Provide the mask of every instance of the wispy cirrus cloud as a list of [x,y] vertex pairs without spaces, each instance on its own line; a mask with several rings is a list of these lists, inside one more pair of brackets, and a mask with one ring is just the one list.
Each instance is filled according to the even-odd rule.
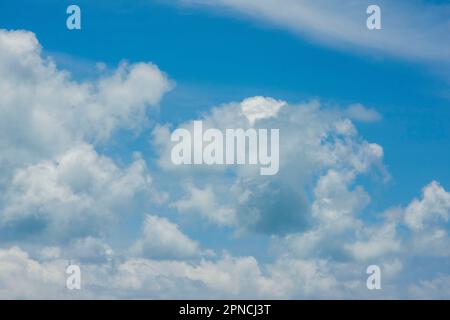
[[[450,43],[449,39],[450,25],[450,4],[433,4],[422,1],[392,1],[380,0],[376,1],[356,0],[345,1],[333,0],[187,0],[179,0],[180,4],[202,6],[214,9],[228,9],[231,14],[236,14],[283,28],[323,44],[344,49],[350,51],[368,51],[387,54],[403,58],[439,63],[450,64]],[[366,26],[367,7],[372,4],[376,4],[381,7],[382,17],[382,30],[368,30]]]

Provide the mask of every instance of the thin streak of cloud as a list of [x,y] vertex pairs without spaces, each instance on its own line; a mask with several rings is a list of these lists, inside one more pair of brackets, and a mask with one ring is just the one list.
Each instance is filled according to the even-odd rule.
[[367,50],[413,60],[442,63],[450,66],[450,41],[448,41],[450,32],[450,5],[446,4],[434,5],[419,1],[391,1],[379,0],[374,3],[381,7],[382,15],[382,30],[368,30],[366,26],[366,20],[368,16],[366,12],[367,7],[375,2],[355,0],[346,1],[330,0],[217,0],[179,0],[182,5],[195,5],[224,9],[229,9],[233,12],[281,27],[324,44],[352,51]]

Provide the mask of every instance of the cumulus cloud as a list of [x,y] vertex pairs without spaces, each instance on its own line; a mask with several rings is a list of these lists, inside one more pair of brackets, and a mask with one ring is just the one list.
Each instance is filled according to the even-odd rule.
[[313,217],[320,221],[321,226],[330,226],[334,229],[340,230],[354,227],[354,217],[369,203],[370,198],[360,185],[353,190],[349,190],[349,186],[352,182],[355,176],[351,173],[345,172],[341,172],[334,170],[329,170],[326,174],[320,177],[314,190],[314,201],[312,205]]
[[[343,109],[330,108],[317,101],[294,104],[268,97],[253,97],[215,107],[201,117],[205,128],[280,128],[280,169],[277,175],[263,178],[253,166],[226,166],[174,167],[170,160],[170,134],[173,124],[158,124],[152,135],[165,187],[173,195],[169,202],[167,194],[157,188],[144,160],[137,154],[129,165],[119,165],[96,149],[99,143],[104,143],[119,129],[139,130],[145,125],[148,108],[157,105],[163,94],[171,88],[171,83],[157,67],[149,63],[121,64],[116,71],[101,74],[97,80],[81,82],[73,81],[68,72],[59,70],[52,61],[42,55],[38,41],[31,32],[0,30],[0,71],[4,76],[0,81],[0,168],[4,174],[0,181],[0,237],[7,240],[0,249],[0,298],[184,298],[188,295],[194,298],[300,298],[448,297],[447,278],[434,269],[417,275],[411,260],[429,257],[444,259],[449,256],[448,220],[450,216],[450,195],[438,182],[432,182],[423,189],[422,195],[403,207],[398,206],[379,213],[366,212],[372,199],[363,182],[368,175],[388,178],[383,165],[384,150],[380,145],[365,140],[359,133],[353,121],[371,122],[380,119],[375,110],[357,104]],[[168,210],[193,214],[217,226],[232,229],[234,239],[258,232],[270,243],[271,259],[260,259],[250,255],[238,256],[225,252],[221,255],[208,255],[201,244],[187,236],[178,225],[163,216]],[[107,235],[111,227],[129,217],[129,213],[146,213],[153,204],[168,204],[158,215],[145,215],[140,236],[124,250],[108,243]],[[384,279],[382,293],[368,292],[365,286],[367,263],[380,264]],[[81,264],[83,291],[73,292],[64,289],[66,278],[65,269],[70,262]],[[319,12],[318,5],[306,2],[296,4],[286,16],[293,21],[300,7]],[[246,7],[263,14],[274,3],[269,1],[247,2]],[[417,53],[416,57],[440,60],[441,56],[430,47]],[[405,268],[415,275],[416,283],[402,289],[410,279],[401,273]],[[243,2],[223,0],[221,4],[241,6]],[[192,120],[179,125],[192,131]],[[395,52],[400,54],[404,48],[400,42]],[[327,26],[323,25],[319,32],[327,34]],[[368,219],[362,213],[375,215]],[[16,241],[20,246],[9,246]]]
[[446,275],[440,275],[432,279],[426,280],[422,280],[417,283],[410,285],[408,289],[410,294],[415,299],[423,299],[427,300],[436,299],[447,299],[450,295],[450,276]]
[[448,246],[450,240],[447,222],[449,221],[450,213],[450,193],[445,190],[439,183],[433,181],[422,189],[422,199],[415,199],[408,205],[404,211],[404,222],[411,231],[411,235],[413,243],[414,250],[418,251],[425,255],[450,256],[450,250]]
[[185,187],[187,193],[184,198],[182,198],[170,205],[182,213],[187,213],[191,212],[198,213],[210,221],[219,225],[226,226],[234,226],[236,222],[236,213],[233,208],[228,208],[224,205],[222,206],[217,203],[216,196],[211,186],[206,186],[204,189],[198,188],[191,184],[187,184]]
[[406,208],[405,219],[406,224],[413,230],[421,230],[425,228],[426,224],[432,224],[440,220],[447,222],[450,216],[450,194],[445,191],[436,181],[433,181],[423,189],[423,196],[421,200],[416,199]]
[[12,229],[30,235],[38,235],[49,240],[62,239],[102,234],[109,224],[116,223],[119,216],[132,210],[137,203],[139,196],[157,201],[164,201],[164,195],[156,191],[152,184],[152,179],[148,173],[144,161],[138,158],[129,167],[120,168],[109,158],[99,155],[91,145],[83,144],[73,148],[51,160],[45,160],[17,171],[1,198],[0,225],[2,229]]
[[[359,210],[352,211],[353,206],[351,200],[340,205],[334,206],[331,197],[318,197],[319,202],[325,200],[333,208],[333,212],[324,219],[322,215],[314,215],[314,228],[303,233],[294,233],[281,237],[273,237],[273,248],[277,253],[299,258],[330,258],[337,261],[343,260],[379,263],[396,258],[409,259],[415,257],[445,257],[449,255],[448,245],[450,241],[447,223],[445,219],[435,219],[448,213],[446,198],[449,194],[438,183],[432,182],[423,189],[423,200],[414,199],[406,208],[394,208],[387,211],[378,222],[369,222],[358,216]],[[418,222],[418,218],[421,221],[431,221],[434,223],[424,225],[410,222]],[[357,196],[357,192],[342,198],[346,199]],[[338,214],[340,219],[335,219]]]
[[[20,273],[27,273],[28,268],[56,270],[60,272],[67,261],[73,259],[82,264],[85,289],[82,297],[159,298],[181,298],[188,294],[197,298],[341,298],[349,297],[373,298],[381,295],[368,293],[365,284],[367,263],[375,263],[381,266],[385,280],[383,297],[416,296],[422,287],[412,287],[405,292],[399,288],[405,259],[428,255],[445,256],[448,237],[445,225],[448,218],[448,193],[436,181],[426,186],[421,199],[415,199],[406,207],[393,209],[375,223],[359,217],[372,198],[358,181],[364,174],[378,172],[383,176],[383,149],[379,145],[365,141],[358,133],[345,111],[340,112],[314,101],[300,105],[284,105],[274,117],[260,118],[251,125],[284,128],[280,176],[264,178],[250,168],[233,168],[227,171],[215,168],[203,168],[199,176],[167,166],[163,167],[168,175],[176,174],[177,193],[184,192],[181,197],[171,202],[170,207],[182,213],[197,214],[208,222],[233,228],[237,235],[254,232],[272,235],[270,242],[274,260],[262,263],[252,256],[236,257],[226,253],[217,258],[205,257],[199,244],[183,233],[177,225],[161,216],[146,215],[141,235],[126,253],[118,254],[101,239],[102,231],[101,224],[109,224],[120,214],[118,208],[132,206],[136,195],[142,192],[158,201],[166,200],[164,195],[155,191],[142,159],[138,158],[128,167],[120,168],[108,158],[97,154],[91,145],[83,144],[57,156],[54,160],[45,160],[17,171],[5,195],[6,205],[2,217],[6,226],[28,226],[19,221],[39,221],[48,234],[57,240],[61,229],[70,242],[64,247],[44,247],[38,255],[31,257],[23,249],[11,248],[2,251],[5,256],[20,256],[20,264],[33,267],[14,267]],[[251,126],[239,103],[231,103],[214,109],[203,117],[205,123],[223,128],[237,124]],[[32,296],[19,289],[14,295],[28,297],[50,297],[56,294],[51,285],[41,291],[41,279],[26,278],[37,286]],[[166,132],[153,134],[163,142],[170,134],[167,126],[156,128]],[[420,280],[425,284],[433,280],[434,273]],[[159,144],[161,158],[166,154],[163,145]],[[406,227],[408,238],[397,231]],[[84,232],[78,232],[74,225],[83,226]],[[55,275],[54,282],[62,281]],[[190,122],[181,125],[189,128]]]
[[398,238],[396,231],[397,224],[393,223],[388,223],[384,225],[378,225],[366,227],[363,231],[363,234],[361,238],[352,243],[345,244],[347,251],[348,249],[353,257],[358,260],[374,260],[394,254],[399,254],[402,250],[402,244]]
[[45,247],[44,250],[45,253],[54,253],[54,258],[64,258],[69,261],[85,263],[102,263],[111,260],[114,254],[114,250],[103,240],[89,236],[85,238],[75,239],[70,242],[68,246],[64,247],[64,250],[58,250],[58,247]]
[[[182,261],[133,258],[118,260],[113,263],[81,264],[82,289],[79,293],[63,289],[66,280],[64,271],[68,264],[62,260],[40,261],[29,256],[27,252],[17,247],[7,249],[0,249],[0,286],[0,298],[64,298],[68,299],[93,297],[116,298],[183,298],[188,294],[193,298],[278,298],[327,295],[331,297],[339,285],[334,278],[326,261],[309,261],[282,259],[273,264],[263,266],[253,257],[234,257],[226,253],[214,261],[202,259],[194,263]],[[12,280],[14,278],[14,290],[4,290],[13,287]]]
[[[170,136],[169,126],[159,127],[153,135],[160,150],[160,163],[165,170],[189,181],[185,196],[171,205],[179,210],[196,212],[208,221],[220,225],[220,219],[215,219],[208,212],[215,214],[222,208],[234,208],[235,218],[233,226],[238,232],[257,232],[271,235],[271,248],[276,257],[274,264],[259,266],[264,284],[271,288],[273,297],[277,291],[281,297],[331,297],[330,290],[341,297],[356,295],[360,297],[376,297],[368,294],[360,276],[369,263],[380,265],[386,278],[384,297],[410,296],[411,292],[405,292],[399,287],[405,260],[428,256],[445,257],[449,252],[444,246],[449,243],[447,227],[448,215],[448,194],[437,182],[433,182],[424,188],[422,199],[413,199],[406,207],[395,207],[374,215],[373,220],[362,216],[372,197],[359,182],[367,174],[378,174],[383,182],[390,178],[383,165],[384,151],[380,145],[366,141],[359,134],[352,120],[365,121],[374,121],[378,114],[362,106],[339,110],[323,106],[317,101],[297,105],[284,104],[273,117],[264,117],[250,124],[242,112],[242,102],[223,105],[215,108],[201,118],[206,126],[224,129],[241,126],[245,129],[252,124],[256,128],[281,128],[280,159],[280,173],[270,178],[259,176],[257,172],[245,166],[230,168],[226,171],[207,166],[197,169],[174,168],[165,156],[170,145],[160,143]],[[292,283],[292,277],[302,278],[300,274],[285,272],[275,282],[281,286],[270,287],[279,270],[292,270],[286,265],[305,266],[301,274],[308,274],[308,266],[314,266],[311,272],[320,272],[324,277],[314,281],[311,291],[298,289],[299,283]],[[179,126],[191,130],[193,122],[187,122]],[[435,276],[431,273],[422,275],[426,279]],[[263,103],[267,102],[257,98],[250,101]]]
[[[252,256],[237,257],[226,253],[215,259],[202,259],[192,262],[176,260],[161,260],[141,258],[132,258],[118,259],[111,262],[81,264],[82,290],[77,292],[62,289],[66,280],[64,272],[67,265],[63,259],[40,261],[29,256],[28,252],[16,247],[8,249],[0,249],[0,282],[8,287],[12,285],[10,275],[20,278],[13,291],[0,290],[0,298],[63,298],[67,299],[88,298],[122,298],[169,299],[190,297],[207,299],[242,298],[255,299],[322,298],[369,297],[396,297],[395,293],[389,291],[391,286],[387,284],[382,295],[378,293],[369,293],[365,286],[365,265],[355,265],[339,262],[332,262],[322,259],[306,259],[280,258],[272,263],[261,263]],[[391,261],[383,266],[387,279],[399,268],[398,261]]]
[[[185,189],[186,195],[171,204],[181,212],[196,212],[209,221],[221,225],[233,225],[238,228],[239,232],[252,231],[269,234],[283,234],[308,229],[313,207],[308,202],[307,195],[314,191],[311,187],[316,179],[320,179],[320,185],[316,188],[317,196],[325,198],[323,202],[315,201],[315,215],[324,215],[324,220],[334,214],[336,218],[334,222],[345,223],[345,215],[332,212],[340,210],[340,206],[355,213],[364,208],[371,199],[360,186],[348,191],[358,176],[371,172],[378,172],[382,177],[386,177],[382,162],[383,150],[381,146],[365,141],[358,133],[354,125],[345,112],[340,112],[322,105],[317,101],[294,105],[271,98],[253,97],[237,103],[231,103],[216,107],[199,119],[203,121],[203,128],[217,128],[223,130],[231,128],[269,128],[280,129],[280,169],[278,174],[269,178],[260,176],[255,166],[247,165],[226,167],[213,165],[185,166],[176,166],[171,162],[170,153],[173,143],[167,143],[170,139],[170,125],[160,126],[153,131],[153,143],[159,150],[159,164],[169,174],[176,174],[178,180],[183,179],[189,187]],[[189,121],[179,126],[192,132],[193,122]],[[259,118],[250,124],[248,118],[249,114],[253,117],[257,114],[248,110],[258,111]],[[244,113],[244,109],[251,113]],[[330,202],[331,196],[334,202]]]
[[[409,237],[401,239],[396,229],[403,221],[407,207],[387,214],[382,224],[373,224],[354,218],[354,228],[328,228],[321,226],[308,232],[287,235],[278,243],[283,251],[276,254],[274,261],[262,263],[252,256],[235,256],[225,253],[216,258],[198,257],[188,262],[179,259],[180,248],[184,246],[184,250],[192,250],[196,245],[179,230],[177,226],[166,219],[154,216],[147,216],[141,237],[134,248],[149,244],[147,257],[118,256],[110,251],[110,258],[102,261],[80,260],[83,280],[83,289],[78,296],[60,289],[65,280],[63,275],[68,259],[60,257],[63,250],[57,247],[48,247],[37,257],[31,257],[25,250],[15,247],[0,250],[0,282],[3,288],[12,286],[11,277],[20,278],[14,284],[14,290],[0,290],[0,297],[43,298],[55,297],[66,298],[106,297],[111,298],[184,298],[188,293],[191,298],[248,298],[253,299],[282,298],[409,298],[444,298],[449,296],[444,283],[448,282],[447,276],[434,273],[416,274],[413,283],[408,278],[408,274],[403,275],[404,263],[412,256],[420,257],[424,253],[412,247]],[[366,266],[375,263],[382,268],[383,290],[378,292],[368,291],[365,286]],[[78,241],[74,247],[99,247],[100,242],[93,239]],[[170,258],[154,255],[161,249],[164,254],[173,253]],[[349,254],[338,256],[330,254],[338,249]],[[320,245],[308,251],[304,246],[313,245],[322,240]],[[416,267],[410,264],[411,272],[415,272]],[[145,254],[145,250],[138,251]]]
[[190,239],[190,238],[180,231],[177,225],[162,217],[147,215],[144,222],[141,238],[134,244],[131,250],[136,255],[152,258],[161,259],[180,259],[196,257],[201,253],[197,242]]
[[54,262],[50,263],[41,263],[29,257],[29,254],[17,247],[13,247],[8,249],[0,249],[0,297],[4,299],[39,299],[43,297],[52,298],[63,297],[65,292],[64,288],[65,280],[65,276],[64,272],[65,268],[63,263]]
[[375,109],[369,108],[366,107],[361,104],[353,104],[348,107],[346,111],[347,114],[350,119],[361,122],[374,122],[379,121],[382,117]]
[[243,113],[247,118],[252,126],[258,119],[265,119],[277,116],[278,111],[287,103],[284,101],[276,100],[272,98],[268,98],[259,96],[257,97],[247,98],[241,102],[241,108]]
[[41,46],[33,33],[26,31],[12,31],[0,30],[0,72],[2,76],[0,83],[0,166],[12,169],[24,164],[28,164],[55,155],[80,142],[96,143],[107,140],[118,128],[137,130],[146,124],[146,112],[150,106],[157,106],[162,97],[172,86],[171,81],[152,63],[122,64],[110,74],[101,74],[97,80],[79,82],[73,80],[67,71],[61,70],[47,57],[43,56]]

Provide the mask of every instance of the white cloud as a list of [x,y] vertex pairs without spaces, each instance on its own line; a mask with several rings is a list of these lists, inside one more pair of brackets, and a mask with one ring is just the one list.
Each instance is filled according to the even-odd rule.
[[[359,195],[357,190],[345,192],[334,187],[332,189],[338,196],[339,203],[335,204],[333,198],[325,194],[317,195],[313,207],[315,212],[317,201],[327,204],[326,215],[319,214],[313,214],[315,228],[303,233],[293,233],[281,238],[277,237],[273,238],[273,249],[277,252],[301,258],[310,257],[331,257],[338,260],[343,258],[355,261],[370,261],[380,263],[394,257],[448,257],[450,253],[448,246],[450,239],[448,231],[446,216],[448,209],[446,201],[448,194],[439,184],[433,182],[424,188],[422,201],[415,199],[405,208],[395,208],[387,211],[381,221],[375,222],[369,222],[359,217],[360,209],[354,206],[354,199],[361,198],[364,202],[364,195]],[[425,224],[417,222],[429,221]]]
[[364,261],[369,260],[373,261],[377,259],[383,259],[389,255],[401,253],[402,249],[402,244],[399,240],[396,231],[396,223],[389,223],[384,225],[377,225],[370,227],[365,227],[363,233],[363,238],[347,244],[345,245],[346,249],[350,251],[352,255],[355,259]]
[[81,264],[82,291],[72,292],[65,289],[67,260],[55,259],[42,262],[32,258],[22,249],[14,247],[9,249],[0,249],[0,298],[23,298],[30,299],[61,298],[65,299],[84,298],[184,298],[188,295],[193,298],[275,298],[327,296],[334,297],[339,285],[334,278],[329,265],[324,261],[307,261],[283,259],[273,264],[263,266],[253,257],[234,257],[228,254],[214,260],[202,259],[194,263],[182,261],[142,259],[131,258],[111,263]]
[[[195,262],[129,258],[108,262],[80,264],[82,284],[82,290],[76,292],[65,289],[67,260],[57,258],[40,261],[29,256],[27,252],[17,247],[6,249],[0,249],[0,298],[44,299],[53,298],[65,299],[94,298],[122,298],[169,299],[190,297],[207,299],[242,298],[254,299],[283,298],[338,298],[349,297],[358,292],[364,293],[365,279],[364,267],[351,273],[348,264],[332,263],[323,260],[307,260],[280,258],[275,263],[261,264],[252,256],[235,257],[226,253],[217,259],[211,260],[202,259]],[[343,277],[343,270],[347,271]]]
[[447,38],[450,27],[448,19],[450,8],[448,4],[433,5],[424,3],[420,1],[392,1],[380,0],[375,3],[381,7],[382,19],[382,30],[369,31],[366,26],[366,8],[374,2],[369,1],[351,0],[347,1],[331,0],[223,0],[216,1],[208,0],[180,0],[178,3],[202,5],[222,10],[225,8],[256,20],[270,23],[325,44],[349,50],[362,49],[385,53],[401,57],[439,62],[450,63],[450,44],[441,40]]
[[440,275],[432,279],[426,280],[421,280],[409,286],[408,290],[412,298],[417,299],[431,300],[436,299],[448,299],[450,296],[450,275]]
[[306,260],[281,258],[272,265],[268,266],[269,273],[271,279],[276,285],[274,289],[281,297],[307,297],[316,298],[321,297],[336,298],[346,294],[343,290],[344,281],[338,283],[328,262],[324,260]]
[[[238,103],[231,103],[216,107],[201,117],[204,128],[249,128],[250,124],[256,128],[280,128],[280,172],[269,179],[260,176],[255,168],[249,165],[241,166],[174,166],[170,158],[170,125],[157,127],[153,134],[153,143],[159,150],[160,157],[158,161],[167,174],[176,174],[177,188],[180,181],[189,186],[185,191],[186,195],[172,205],[182,212],[196,212],[209,221],[221,225],[233,225],[240,231],[250,230],[265,233],[284,233],[305,230],[312,211],[317,215],[336,215],[335,223],[345,223],[345,216],[352,217],[369,202],[369,197],[361,187],[351,187],[358,176],[371,172],[386,176],[382,163],[383,149],[379,145],[365,141],[359,134],[345,112],[340,112],[333,108],[322,107],[318,101],[295,105],[284,103],[271,98],[252,97]],[[261,99],[279,106],[275,109],[267,108],[272,111],[276,110],[276,116],[268,116],[267,112],[252,124],[248,122],[248,115],[242,113],[242,106],[248,102],[259,103]],[[316,200],[315,209],[308,204],[307,194],[313,192],[314,182],[320,178],[321,184],[317,188],[316,198],[324,197],[322,203]],[[192,131],[192,120],[179,126]],[[333,201],[327,205],[331,197]],[[353,213],[344,213],[349,210]]]
[[113,249],[104,241],[98,238],[88,236],[88,237],[79,239],[75,239],[66,247],[64,249],[61,253],[55,257],[64,257],[70,261],[82,262],[83,263],[89,262],[94,263],[103,262],[111,260],[114,254]]
[[32,235],[36,233],[53,240],[101,234],[123,214],[133,210],[138,203],[138,197],[142,196],[147,201],[163,201],[166,197],[153,189],[152,180],[147,171],[145,163],[142,159],[137,159],[127,168],[118,168],[111,159],[98,155],[91,145],[83,144],[73,148],[51,160],[46,160],[17,171],[2,196],[2,210],[0,214],[0,226],[5,229],[24,229],[28,235]]
[[8,249],[0,249],[0,297],[3,299],[38,299],[42,297],[52,298],[63,297],[65,285],[65,275],[64,273],[65,267],[63,263],[40,263],[30,258],[26,252],[17,247],[13,247]]
[[[446,276],[416,274],[415,283],[405,286],[403,261],[409,256],[420,256],[421,252],[413,250],[406,242],[400,241],[395,230],[397,222],[390,215],[384,225],[356,222],[353,229],[337,230],[319,228],[303,234],[293,234],[286,236],[280,246],[286,251],[277,253],[273,262],[261,263],[252,256],[234,257],[227,253],[216,259],[193,259],[188,262],[179,259],[180,250],[190,251],[197,245],[179,231],[178,227],[164,218],[148,216],[144,225],[142,238],[138,240],[150,244],[149,257],[143,258],[110,255],[109,259],[100,261],[88,260],[81,264],[83,287],[81,294],[76,296],[60,288],[65,282],[63,271],[67,265],[59,255],[67,250],[57,247],[45,248],[46,254],[41,256],[42,261],[32,258],[23,250],[18,248],[0,249],[0,288],[14,287],[14,290],[0,290],[0,297],[15,298],[47,298],[57,296],[61,298],[171,298],[184,298],[188,295],[193,298],[239,298],[260,299],[277,298],[286,299],[317,298],[431,298],[447,298],[449,290],[445,290]],[[365,287],[367,263],[375,263],[382,268],[383,292],[370,292]],[[330,255],[330,251],[339,248],[350,253],[348,257]],[[304,250],[303,245],[313,244],[318,241],[323,241],[311,250]],[[169,257],[164,258],[155,254],[159,250],[165,254],[174,253]],[[317,237],[311,236],[305,242],[298,241],[316,232]],[[303,252],[303,256],[296,254],[293,248]],[[99,244],[98,240],[90,239],[89,243]],[[11,284],[11,277],[20,279]]]
[[[394,208],[389,210],[375,222],[360,218],[356,198],[364,201],[365,194],[358,194],[358,190],[351,191],[337,187],[330,187],[331,191],[336,192],[336,198],[325,193],[316,194],[313,206],[314,228],[302,233],[294,233],[281,237],[272,237],[273,250],[279,254],[291,256],[297,258],[329,258],[339,261],[343,259],[351,261],[371,262],[379,264],[393,258],[442,257],[448,257],[450,253],[448,246],[450,242],[446,218],[448,213],[447,192],[435,181],[424,187],[422,200],[415,199],[405,208]],[[317,202],[326,204],[324,213],[317,214]],[[392,266],[397,269],[397,262]],[[319,179],[318,186],[322,183]]]
[[330,227],[336,230],[342,230],[355,227],[355,216],[369,203],[370,198],[366,192],[360,186],[353,190],[348,189],[355,176],[351,173],[329,170],[327,173],[319,178],[314,191],[314,201],[312,205],[312,213],[315,219],[320,220],[321,226],[325,226]]
[[245,99],[241,103],[241,109],[243,113],[248,119],[252,126],[257,120],[261,119],[265,119],[275,117],[280,109],[286,104],[286,102],[265,97],[258,96]]
[[449,249],[450,238],[448,228],[446,225],[450,217],[450,195],[438,182],[433,181],[422,189],[422,199],[415,199],[404,209],[404,222],[411,232],[412,243],[411,245],[415,251],[419,252],[424,255],[437,256],[450,256],[450,247]]
[[134,254],[148,258],[163,259],[179,259],[192,258],[200,255],[200,251],[199,246],[197,242],[192,240],[179,230],[178,226],[165,218],[149,215],[147,215],[143,224],[143,228],[141,237],[133,246],[131,250]]
[[428,224],[434,224],[440,220],[447,222],[450,217],[450,193],[446,192],[436,181],[433,181],[423,189],[423,196],[421,200],[415,199],[411,203],[406,209],[405,214],[405,222],[412,230],[421,230]]
[[[160,216],[146,216],[141,236],[127,252],[113,249],[105,240],[108,229],[130,212],[142,213],[149,203],[165,203],[168,195],[155,189],[145,163],[138,155],[129,166],[119,166],[95,150],[94,144],[108,139],[118,128],[137,130],[145,125],[147,106],[155,106],[171,85],[166,76],[151,64],[120,65],[117,70],[94,81],[76,82],[42,56],[39,44],[32,32],[0,30],[0,71],[4,76],[0,81],[0,166],[5,174],[1,181],[0,216],[1,237],[10,231],[21,232],[27,250],[16,247],[0,249],[0,298],[75,298],[86,297],[165,298],[184,298],[188,295],[195,298],[310,298],[373,297],[365,287],[365,264],[374,262],[380,265],[387,283],[383,284],[383,297],[397,297],[403,293],[402,270],[412,267],[406,259],[431,256],[441,259],[449,256],[448,220],[450,216],[450,195],[435,181],[424,188],[422,198],[413,200],[406,208],[394,208],[389,215],[375,217],[376,223],[360,217],[371,198],[359,182],[364,174],[381,173],[384,177],[382,146],[363,140],[352,121],[375,121],[378,117],[375,110],[356,105],[342,111],[325,108],[317,101],[295,105],[267,97],[254,97],[214,108],[202,117],[206,126],[221,128],[281,128],[281,165],[279,175],[265,179],[249,166],[227,168],[203,167],[198,170],[173,168],[168,158],[170,126],[158,126],[154,131],[154,142],[160,152],[159,162],[165,170],[165,183],[174,194],[183,194],[170,205],[182,213],[191,212],[216,225],[232,227],[239,233],[254,232],[271,235],[274,259],[264,263],[251,256],[236,257],[226,253],[218,258],[207,257],[200,249],[201,245],[183,233],[179,226]],[[427,296],[448,297],[449,293],[440,282],[447,283],[448,279],[435,274],[417,278],[420,284],[410,287],[406,296]],[[65,290],[65,269],[71,259],[82,265],[83,289],[79,295]],[[250,8],[273,5],[272,1],[246,2]],[[442,59],[429,48],[430,53],[418,52],[416,57]],[[303,2],[310,8],[319,10],[315,3]],[[244,2],[225,0],[221,3],[240,4]],[[301,6],[297,2],[292,14]],[[189,128],[192,121],[181,125]],[[325,24],[321,32],[328,32]]]
[[270,288],[270,280],[265,278],[262,274],[259,264],[253,257],[243,257],[237,258],[226,255],[216,262],[208,261],[203,261],[197,266],[187,271],[187,276],[192,279],[205,283],[207,287],[226,296],[246,296],[259,295],[269,292],[265,291]]
[[374,122],[379,121],[382,117],[377,111],[371,108],[367,108],[361,104],[354,104],[352,105],[351,105],[347,108],[346,113],[350,119],[361,122]]
[[0,30],[0,72],[3,76],[0,80],[0,167],[13,168],[53,156],[68,149],[75,144],[82,142],[96,143],[107,139],[119,128],[138,130],[147,123],[146,112],[150,106],[157,106],[164,93],[171,89],[172,85],[165,75],[152,63],[122,64],[111,74],[102,74],[98,80],[78,82],[73,80],[67,71],[59,70],[51,60],[42,55],[40,44],[33,33],[25,31],[10,31]]
[[216,196],[211,186],[206,186],[204,189],[198,188],[191,184],[187,184],[185,187],[187,193],[185,197],[171,204],[171,206],[183,213],[190,212],[196,212],[210,221],[219,225],[226,226],[233,226],[236,222],[236,214],[234,209],[219,205],[217,202]]

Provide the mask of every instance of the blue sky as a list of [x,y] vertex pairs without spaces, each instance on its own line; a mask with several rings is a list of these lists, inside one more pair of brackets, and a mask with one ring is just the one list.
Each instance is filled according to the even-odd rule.
[[[23,128],[16,131],[0,130],[2,180],[0,257],[38,262],[39,272],[54,274],[49,287],[60,280],[58,265],[77,260],[86,275],[86,297],[177,297],[185,292],[199,297],[450,297],[450,292],[438,283],[450,283],[448,251],[450,196],[450,8],[447,1],[378,1],[382,10],[383,30],[367,31],[365,21],[368,1],[274,1],[207,0],[151,1],[76,1],[82,10],[82,29],[70,31],[65,26],[67,1],[4,1],[0,4],[0,28],[6,32],[5,39],[14,38],[16,30],[32,31],[43,52],[32,50],[33,57],[52,58],[59,71],[67,70],[71,75],[61,81],[66,85],[54,91],[54,99],[42,95],[42,103],[55,103],[44,110],[51,120],[68,130],[61,133],[61,142],[46,134],[39,141]],[[174,170],[165,164],[164,154],[170,141],[164,143],[165,134],[176,127],[188,126],[192,120],[203,119],[226,127],[228,119],[243,120],[235,114],[242,100],[259,96],[288,102],[276,119],[266,119],[258,125],[286,130],[286,165],[276,178],[268,180],[236,171]],[[128,88],[130,96],[138,96],[123,106],[115,105],[108,92],[86,93],[70,84],[95,85],[112,76],[123,61],[128,63],[118,87],[140,67],[149,77],[141,80],[159,88],[147,96],[138,89]],[[3,86],[26,95],[49,88],[53,74],[26,63],[23,71],[8,67],[12,57],[0,54],[4,70],[27,78],[27,69],[45,75],[8,82]],[[108,187],[119,182],[135,191],[130,197],[112,199],[98,190],[82,190],[83,187],[105,183],[103,179],[73,183],[83,173],[107,178]],[[386,289],[373,294],[365,289],[365,266],[380,263],[386,269]],[[334,137],[329,149],[310,149],[300,137],[324,125],[324,133]],[[330,201],[344,231],[326,236],[324,200]],[[27,103],[17,98],[0,100],[5,119],[20,119],[12,110],[26,110]],[[29,297],[77,296],[72,293],[40,289],[43,279],[28,279],[33,289]],[[72,107],[81,109],[69,117],[63,107],[72,90],[88,97]],[[363,119],[350,113],[348,106],[361,105],[362,114],[370,110],[378,114],[377,119]],[[109,264],[122,266],[100,285],[90,278],[107,272]],[[323,159],[303,161],[317,152],[336,157],[336,164],[322,164]],[[233,192],[236,188],[251,190],[253,198],[241,204]],[[230,281],[235,288],[208,279],[217,275],[239,274]],[[357,134],[337,132],[335,127],[349,120]],[[170,282],[164,293],[152,288],[158,285],[162,273]],[[85,116],[100,105],[105,104],[103,117]],[[217,212],[233,212],[233,220],[218,221]],[[55,197],[36,200],[42,189],[49,193],[58,191]],[[325,275],[316,281],[307,279],[314,268]],[[248,273],[262,275],[248,280],[248,292],[237,283],[246,281]],[[53,222],[68,227],[64,235],[52,229]],[[72,167],[71,159],[79,156],[86,168]],[[167,241],[157,238],[159,229],[173,235]],[[248,222],[248,212],[259,212],[259,220]],[[92,202],[71,203],[92,193]],[[142,62],[154,64],[158,70],[136,65]],[[172,270],[152,275],[147,269]],[[368,143],[382,147],[382,157]],[[0,275],[0,283],[8,287],[8,278]],[[116,113],[107,110],[122,108],[130,113]],[[297,277],[294,287],[282,285]],[[333,148],[343,145],[346,151],[341,154]],[[41,110],[41,98],[36,98],[36,110]],[[69,185],[71,197],[61,196]],[[19,291],[0,295],[26,295]],[[139,280],[126,278],[140,273]],[[7,271],[19,276],[23,270]],[[436,254],[423,254],[425,247]],[[312,22],[302,12],[311,12]],[[315,100],[319,110],[308,105]],[[47,168],[49,176],[38,174]],[[262,191],[256,186],[270,184]],[[347,268],[357,271],[346,273],[341,270]],[[307,119],[299,124],[291,119]],[[32,83],[21,89],[20,83]],[[181,288],[177,294],[171,286]]]

